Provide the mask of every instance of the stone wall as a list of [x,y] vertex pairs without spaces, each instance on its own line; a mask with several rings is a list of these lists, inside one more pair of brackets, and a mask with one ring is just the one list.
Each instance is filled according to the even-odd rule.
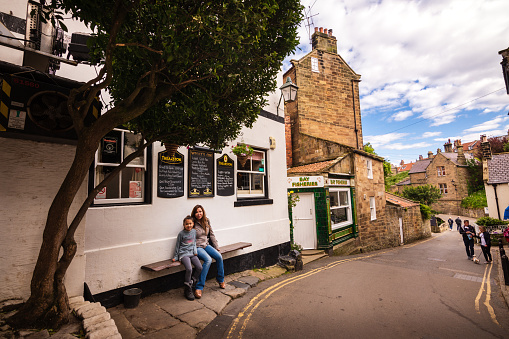
[[300,134],[298,139],[299,147],[294,152],[294,166],[295,166],[334,159],[351,151],[351,148],[337,143],[304,134]]
[[399,218],[402,218],[403,237],[403,241],[405,244],[413,242],[420,239],[430,237],[431,235],[431,226],[429,220],[422,220],[419,205],[404,208],[397,206],[387,204],[386,209],[386,218],[390,228],[394,233],[398,243],[400,242],[399,223]]

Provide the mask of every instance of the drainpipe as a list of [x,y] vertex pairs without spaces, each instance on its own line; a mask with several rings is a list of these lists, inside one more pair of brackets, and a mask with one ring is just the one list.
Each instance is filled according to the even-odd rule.
[[498,198],[497,193],[497,189],[496,191],[497,184],[493,184],[495,197],[496,204],[497,208],[497,211],[498,219],[501,220],[500,213]]
[[354,82],[360,82],[360,80],[353,79],[351,80],[352,90],[352,101],[354,117],[354,130],[356,138],[356,148],[359,149],[358,131],[357,127],[356,118],[355,99]]

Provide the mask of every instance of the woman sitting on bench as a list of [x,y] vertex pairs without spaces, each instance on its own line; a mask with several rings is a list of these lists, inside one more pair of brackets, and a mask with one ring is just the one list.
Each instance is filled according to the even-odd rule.
[[193,209],[191,215],[194,220],[194,228],[196,231],[196,244],[198,252],[198,256],[200,260],[203,260],[202,271],[200,277],[200,279],[196,285],[195,296],[197,298],[201,298],[207,275],[213,258],[216,262],[217,266],[217,279],[220,288],[225,288],[223,259],[220,253],[219,246],[211,227],[209,220],[206,216],[204,208],[200,205],[196,205]]

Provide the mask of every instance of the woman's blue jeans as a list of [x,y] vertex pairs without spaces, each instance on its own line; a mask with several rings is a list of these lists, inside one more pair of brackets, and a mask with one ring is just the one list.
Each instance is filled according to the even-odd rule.
[[224,282],[224,271],[223,260],[221,255],[216,249],[209,245],[204,248],[197,247],[199,260],[203,260],[202,271],[200,277],[200,279],[197,284],[196,287],[197,290],[203,290],[208,272],[211,265],[213,258],[216,262],[217,268],[217,276],[216,278],[219,283]]

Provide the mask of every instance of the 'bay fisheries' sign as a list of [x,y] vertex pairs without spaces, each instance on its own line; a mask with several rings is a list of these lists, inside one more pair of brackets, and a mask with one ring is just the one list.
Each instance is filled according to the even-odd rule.
[[303,176],[299,177],[287,177],[288,188],[307,188],[320,187],[324,187],[324,178],[321,176]]
[[157,192],[157,196],[163,198],[172,198],[184,196],[184,156],[176,151],[174,156],[170,157],[166,151],[158,152],[158,163]]
[[234,161],[227,155],[225,154],[216,160],[217,164],[217,173],[216,177],[217,193],[218,196],[230,196],[234,195],[235,190],[234,185]]

